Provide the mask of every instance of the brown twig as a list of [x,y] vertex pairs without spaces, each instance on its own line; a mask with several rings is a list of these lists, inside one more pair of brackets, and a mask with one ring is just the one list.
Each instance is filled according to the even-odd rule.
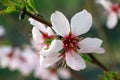
[[26,15],[42,23],[50,27],[52,27],[52,24],[48,22],[42,18],[39,17],[34,15],[26,10],[25,13]]

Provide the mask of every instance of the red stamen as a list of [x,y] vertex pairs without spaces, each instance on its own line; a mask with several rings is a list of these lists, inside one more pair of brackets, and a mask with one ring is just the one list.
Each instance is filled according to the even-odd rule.
[[63,41],[64,45],[64,49],[67,50],[71,50],[69,51],[76,49],[78,47],[78,43],[79,39],[73,35],[71,34],[67,36],[66,36]]

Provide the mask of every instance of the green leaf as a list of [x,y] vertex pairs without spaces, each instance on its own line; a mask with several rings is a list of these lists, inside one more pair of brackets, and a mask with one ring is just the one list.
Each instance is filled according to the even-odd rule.
[[11,5],[12,6],[9,6],[4,10],[3,11],[4,14],[8,14],[13,12],[17,9],[15,7]]
[[8,14],[14,12],[16,9],[14,5],[11,1],[12,0],[0,0],[1,4],[5,7],[6,7],[6,8],[0,11],[0,14]]
[[27,0],[28,3],[31,8],[35,9],[33,0]]
[[120,80],[120,74],[119,74],[116,72],[108,71],[110,72],[108,72],[102,76],[101,76],[99,80]]
[[38,14],[37,10],[35,9],[34,2],[33,0],[28,0],[24,2],[25,4],[25,8],[26,6],[27,10],[31,12],[31,13]]

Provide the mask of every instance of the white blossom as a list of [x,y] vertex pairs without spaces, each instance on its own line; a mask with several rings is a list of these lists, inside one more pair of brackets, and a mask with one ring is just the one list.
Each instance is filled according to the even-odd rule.
[[[101,46],[102,42],[103,41],[97,38],[89,38],[81,39],[81,38],[77,36],[79,36],[83,34],[88,32],[92,24],[92,17],[90,13],[85,10],[82,11],[77,13],[72,17],[71,22],[71,26],[69,23],[67,19],[61,12],[57,11],[51,15],[51,19],[52,25],[53,30],[57,33],[56,34],[62,37],[61,39],[54,39],[51,43],[51,44],[47,50],[45,47],[40,51],[40,64],[45,67],[48,67],[54,64],[60,60],[61,59],[65,59],[68,66],[73,69],[78,71],[85,68],[86,66],[85,62],[81,56],[78,54],[85,53],[104,53],[104,50]],[[63,52],[62,53],[59,51],[63,50]]]

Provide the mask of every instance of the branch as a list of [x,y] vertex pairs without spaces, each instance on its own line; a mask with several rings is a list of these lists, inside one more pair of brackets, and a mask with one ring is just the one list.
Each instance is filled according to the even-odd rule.
[[25,13],[26,15],[42,23],[50,27],[52,27],[52,24],[48,22],[42,18],[39,17],[34,15],[34,14],[31,13],[26,10]]
[[95,64],[101,68],[105,73],[109,71],[102,63],[95,58],[92,54],[88,54],[92,60],[92,63]]

